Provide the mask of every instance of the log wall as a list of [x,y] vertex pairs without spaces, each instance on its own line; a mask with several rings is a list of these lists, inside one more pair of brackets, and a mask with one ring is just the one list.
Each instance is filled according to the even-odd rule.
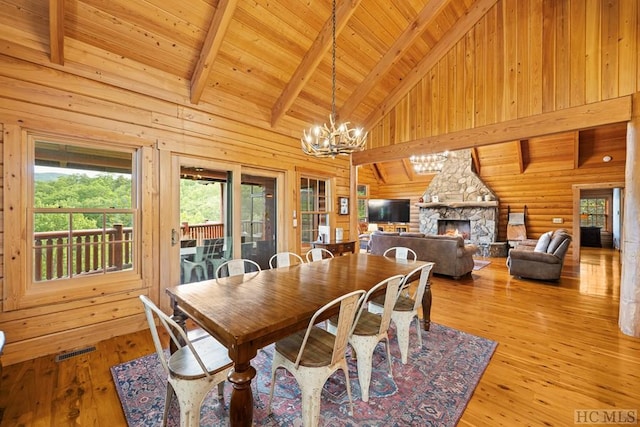
[[[286,192],[297,201],[298,173],[308,171],[326,176],[334,182],[333,205],[337,207],[339,196],[350,196],[350,165],[346,158],[324,160],[312,159],[301,152],[298,140],[287,135],[212,116],[204,111],[132,92],[98,82],[6,56],[0,54],[0,126],[4,128],[3,137],[9,134],[21,139],[23,131],[30,130],[56,135],[145,147],[158,151],[181,154],[285,172]],[[79,348],[106,338],[142,329],[147,327],[137,295],[149,294],[158,299],[171,284],[162,282],[157,271],[172,261],[159,258],[161,216],[158,201],[165,191],[158,183],[160,174],[165,174],[157,154],[150,157],[144,167],[151,190],[147,198],[149,203],[142,211],[142,222],[150,229],[148,241],[153,243],[140,257],[147,263],[143,277],[124,292],[103,291],[100,295],[71,297],[72,301],[44,306],[0,312],[0,326],[8,337],[2,359],[6,365],[40,356]],[[6,242],[0,251],[0,298],[3,302],[18,284],[5,281],[7,263]],[[333,225],[344,228],[345,238],[350,236],[350,217],[334,214],[331,219]],[[286,247],[299,251],[299,238],[294,229],[288,228]],[[2,191],[4,206],[21,204],[21,200],[7,200],[4,189],[7,177],[3,172]],[[285,213],[284,228],[293,222],[292,209]],[[2,156],[1,164],[5,173],[7,160]],[[0,240],[4,241],[6,233],[3,228],[0,232]]]

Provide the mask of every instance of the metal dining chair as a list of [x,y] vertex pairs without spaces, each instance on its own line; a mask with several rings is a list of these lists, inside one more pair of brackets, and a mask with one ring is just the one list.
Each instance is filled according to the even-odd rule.
[[[277,370],[282,367],[292,374],[298,383],[301,390],[301,409],[303,420],[302,425],[306,427],[318,426],[323,385],[334,372],[341,369],[345,376],[346,388],[350,406],[349,414],[353,414],[353,405],[348,368],[345,355],[349,337],[354,325],[354,318],[359,311],[363,302],[364,290],[357,290],[349,293],[335,299],[316,311],[305,330],[299,331],[275,343],[275,349],[272,364],[271,384],[268,405],[268,413],[271,414],[271,406],[276,379]],[[339,319],[336,326],[337,332],[333,334],[321,328],[316,325],[318,317],[328,310],[339,305]]]
[[273,255],[269,260],[269,267],[272,268],[285,267],[293,265],[305,263],[303,259],[300,255],[292,252],[280,252]]
[[[379,342],[385,341],[389,371],[389,376],[392,376],[392,364],[388,334],[392,311],[401,285],[404,279],[404,275],[394,275],[380,282],[371,288],[367,293],[355,323],[349,341],[357,356],[357,364],[358,380],[360,384],[362,401],[367,402],[369,398],[369,389],[371,378],[373,358],[373,353]],[[385,287],[385,300],[382,314],[375,314],[367,311],[368,301],[379,292]],[[340,317],[335,316],[329,319],[327,329],[334,333]]]
[[[195,341],[190,341],[186,333],[179,325],[163,312],[145,295],[140,295],[140,299],[144,306],[145,313],[158,357],[167,376],[167,390],[165,400],[165,407],[162,425],[166,425],[168,411],[173,395],[178,399],[180,410],[180,425],[184,427],[191,426],[198,426],[200,419],[200,408],[205,397],[214,387],[218,386],[218,399],[222,398],[223,386],[233,362],[228,358],[228,350],[210,335]],[[162,326],[177,349],[174,353],[170,354],[163,347],[158,329],[158,323]]]
[[393,255],[396,259],[413,260],[417,260],[417,255],[415,251],[410,248],[401,246],[397,246],[395,247],[391,247],[384,251],[383,256],[387,257],[391,257]]
[[215,274],[216,279],[233,276],[240,275],[250,272],[260,272],[261,268],[259,264],[253,260],[241,258],[237,259],[227,260],[217,267]]
[[328,250],[324,248],[313,248],[306,252],[306,258],[307,262],[312,262],[319,261],[326,258],[334,258],[333,253]]
[[[429,287],[429,275],[435,263],[429,263],[416,268],[405,276],[391,314],[391,319],[395,325],[401,357],[402,363],[406,364],[408,360],[408,355],[410,331],[411,322],[415,319],[416,325],[417,338],[420,349],[422,346],[422,342],[420,322],[418,315],[419,309],[422,303],[423,296]],[[373,313],[381,314],[383,310],[385,297],[381,294],[368,302],[368,310]],[[419,275],[419,281],[417,286],[413,295],[403,295],[403,289],[408,289],[410,283],[416,275]]]

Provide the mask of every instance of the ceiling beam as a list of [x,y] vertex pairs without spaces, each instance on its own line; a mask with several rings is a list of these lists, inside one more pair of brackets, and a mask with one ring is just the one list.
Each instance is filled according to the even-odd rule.
[[405,172],[409,180],[410,181],[414,181],[415,177],[415,171],[409,159],[402,159],[402,164]]
[[389,71],[393,66],[413,45],[416,39],[420,38],[427,27],[431,24],[433,20],[450,0],[431,0],[426,5],[393,44],[381,59],[358,86],[351,95],[340,110],[339,117],[349,117],[374,87]]
[[65,0],[49,0],[49,7],[50,57],[51,62],[60,65],[64,65],[64,27],[65,5]]
[[470,31],[473,27],[487,12],[498,0],[477,0],[469,9],[464,16],[461,17],[441,39],[416,66],[409,73],[397,87],[392,91],[388,95],[371,113],[364,122],[364,129],[370,129],[401,101],[404,96],[434,67],[465,34]]
[[518,170],[521,175],[524,171],[525,167],[524,163],[523,150],[523,140],[516,140],[515,142],[514,140],[516,154],[518,165]]
[[593,128],[604,125],[627,122],[631,119],[632,97],[628,95],[594,103],[502,122],[475,128],[458,131],[375,148],[353,153],[351,155],[352,164],[356,166],[378,162],[383,162],[408,158],[415,152],[422,152],[428,154],[447,150],[451,151],[537,137],[556,133],[574,131]]
[[[271,122],[273,128],[276,124],[289,109],[305,85],[317,68],[323,57],[332,46],[332,17],[330,16],[295,71],[276,102],[272,107]],[[336,37],[338,36],[349,20],[362,0],[345,0],[336,7]]]
[[192,104],[198,104],[210,74],[213,63],[217,55],[235,11],[238,0],[220,0],[211,22],[202,48],[196,65],[191,78],[190,89],[190,100]]

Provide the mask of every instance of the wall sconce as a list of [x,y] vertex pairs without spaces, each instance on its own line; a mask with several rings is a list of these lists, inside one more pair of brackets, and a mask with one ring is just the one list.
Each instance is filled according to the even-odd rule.
[[606,163],[610,162],[612,159],[613,158],[609,155],[605,155],[604,157],[603,155],[602,161]]

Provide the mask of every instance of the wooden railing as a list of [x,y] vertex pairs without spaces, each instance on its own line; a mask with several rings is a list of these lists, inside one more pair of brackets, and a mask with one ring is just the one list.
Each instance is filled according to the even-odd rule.
[[65,278],[82,274],[91,274],[105,271],[126,269],[132,266],[133,249],[132,242],[133,231],[131,227],[124,227],[120,224],[106,230],[94,229],[75,231],[70,235],[68,231],[38,232],[34,234],[34,281],[41,281]]
[[[120,225],[116,225],[105,230],[99,229],[91,229],[72,232],[70,237],[68,231],[34,232],[34,281],[42,281],[66,278],[83,274],[93,274],[111,270],[115,271],[132,268],[134,248],[133,239],[133,228]],[[202,224],[181,225],[181,235],[183,239],[195,239],[198,245],[202,245],[204,239],[224,238],[224,223],[206,223]],[[241,230],[249,236],[264,236],[263,223],[257,222],[243,221]]]

